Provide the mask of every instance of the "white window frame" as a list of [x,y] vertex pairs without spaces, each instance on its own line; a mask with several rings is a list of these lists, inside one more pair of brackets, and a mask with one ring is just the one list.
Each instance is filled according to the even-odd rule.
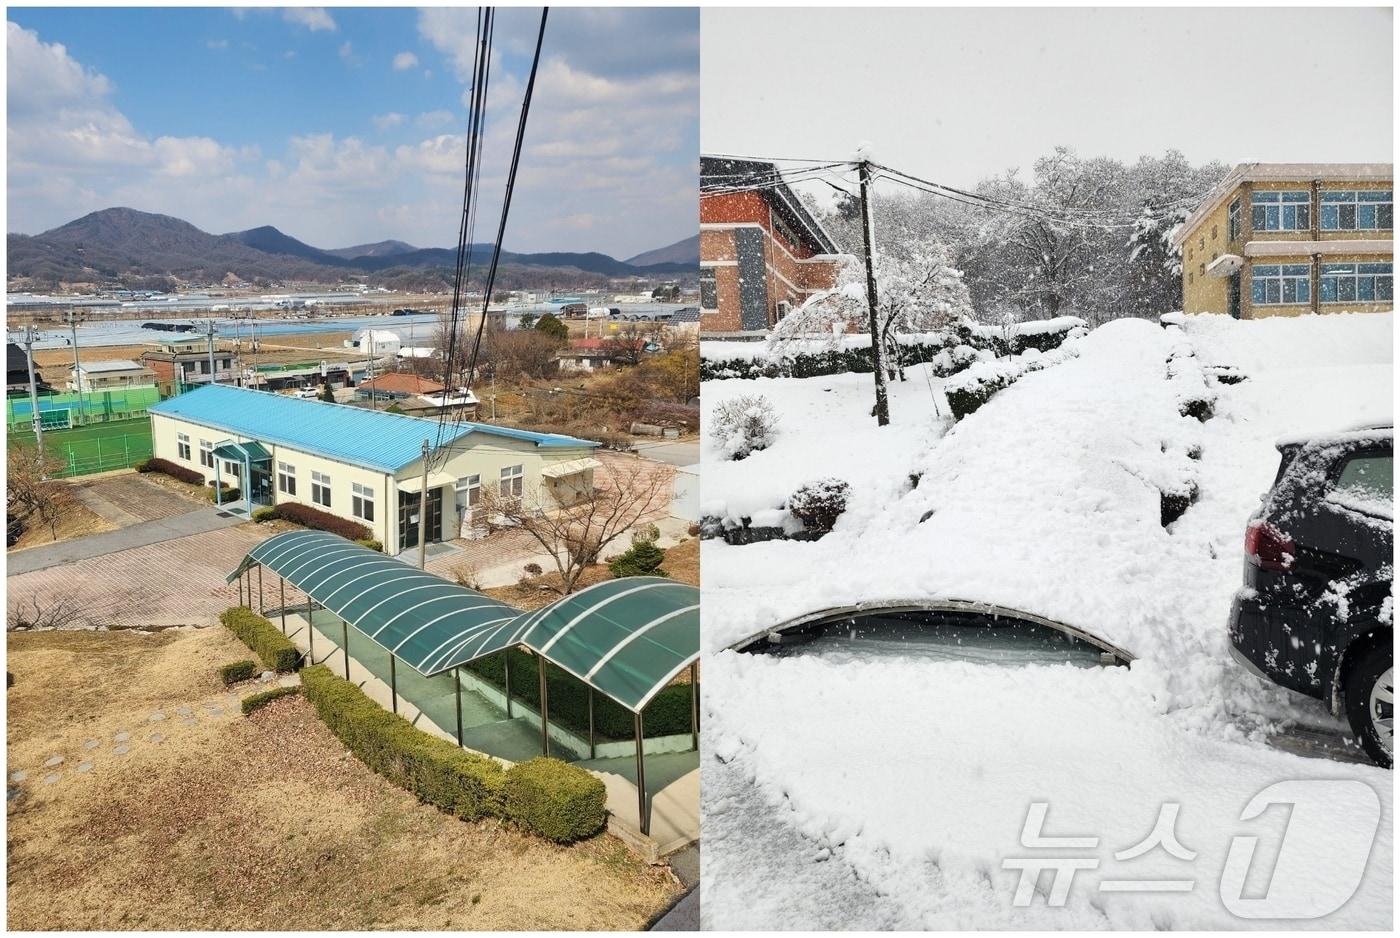
[[356,482],[352,482],[352,515],[362,520],[373,523],[375,519],[374,510],[374,492],[373,487]]
[[215,468],[215,459],[213,451],[214,447],[211,440],[200,439],[200,465],[211,470]]
[[[1369,189],[1332,189],[1319,192],[1319,231],[1353,232],[1360,231],[1393,231],[1393,193],[1387,190]],[[1372,226],[1361,226],[1360,221],[1361,206],[1376,206],[1376,224]],[[1352,226],[1341,225],[1340,206],[1349,206],[1355,209]],[[1380,226],[1380,206],[1391,206],[1392,224],[1388,226]],[[1337,208],[1338,224],[1329,227],[1325,224],[1326,210],[1330,207]],[[1383,195],[1387,198],[1361,198],[1363,193],[1369,196]],[[1338,198],[1346,195],[1350,198]]]
[[296,467],[289,463],[277,461],[278,491],[292,497],[296,497]]
[[514,497],[519,499],[523,494],[523,464],[505,467],[500,470],[499,489],[500,496],[504,498]]
[[331,506],[331,477],[327,474],[312,469],[311,476],[311,495],[312,503],[329,510]]
[[456,481],[455,490],[458,494],[467,493],[466,506],[473,509],[479,505],[481,497],[481,474],[472,474]]
[[[1275,232],[1306,231],[1311,229],[1311,190],[1270,190],[1256,190],[1251,193],[1251,213],[1252,227],[1255,232]],[[1291,227],[1284,227],[1284,211],[1285,207],[1293,207],[1295,211],[1295,225]],[[1260,208],[1265,209],[1265,225],[1255,224],[1255,210]],[[1278,224],[1272,226],[1268,224],[1268,212],[1270,208],[1274,209]],[[1297,223],[1300,208],[1306,210],[1308,220],[1302,224]]]
[[[1279,264],[1255,265],[1250,272],[1250,293],[1251,301],[1254,306],[1311,306],[1311,268],[1309,264],[1298,264]],[[1284,281],[1294,281],[1295,298],[1292,302],[1283,299],[1285,292]],[[1254,298],[1254,286],[1257,282],[1265,284],[1266,298],[1262,300]],[[1278,283],[1278,299],[1272,301],[1267,298],[1268,283]],[[1302,299],[1296,299],[1299,282],[1306,285],[1306,296]],[[1300,268],[1306,272],[1299,273],[1296,268]],[[1285,272],[1289,268],[1294,268],[1293,272]]]
[[192,460],[192,453],[190,436],[185,433],[177,433],[177,454],[179,459],[188,462]]
[[[1319,273],[1319,302],[1327,305],[1361,303],[1365,304],[1388,303],[1393,302],[1393,262],[1384,262],[1363,261],[1359,262],[1323,263]],[[1361,282],[1365,280],[1371,280],[1371,298],[1361,298]],[[1350,283],[1351,296],[1343,299],[1341,287],[1342,283]],[[1362,266],[1376,268],[1387,267],[1388,271],[1374,270],[1361,271]],[[1328,298],[1327,281],[1333,281],[1332,297]],[[1381,293],[1391,293],[1388,298]]]

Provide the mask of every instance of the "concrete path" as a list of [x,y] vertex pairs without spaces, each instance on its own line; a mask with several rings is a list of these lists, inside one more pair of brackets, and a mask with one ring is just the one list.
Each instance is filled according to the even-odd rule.
[[211,507],[161,519],[135,524],[115,530],[59,543],[10,552],[7,556],[7,576],[13,576],[84,560],[234,526],[248,519],[235,515],[221,518],[219,509]]
[[652,443],[638,443],[633,446],[633,451],[644,458],[678,467],[697,465],[701,461],[699,441],[667,441]]
[[692,886],[673,906],[652,925],[650,931],[700,931],[700,891],[698,887]]

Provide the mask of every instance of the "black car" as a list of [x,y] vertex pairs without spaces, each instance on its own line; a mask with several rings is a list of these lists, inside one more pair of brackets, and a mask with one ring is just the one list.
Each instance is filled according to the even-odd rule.
[[1393,427],[1369,426],[1335,434],[1280,442],[1281,461],[1277,477],[1247,525],[1244,585],[1234,599],[1229,628],[1232,655],[1253,673],[1289,689],[1327,702],[1335,715],[1345,715],[1357,739],[1376,763],[1390,768],[1393,756],[1393,647],[1392,640],[1393,510],[1392,489]]

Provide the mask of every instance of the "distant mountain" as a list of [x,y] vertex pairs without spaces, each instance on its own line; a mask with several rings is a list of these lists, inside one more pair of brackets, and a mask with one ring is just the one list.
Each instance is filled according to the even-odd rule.
[[362,257],[385,257],[410,253],[419,250],[411,244],[397,240],[386,240],[378,242],[353,246],[346,248],[329,249],[324,253],[347,259],[352,259]]
[[683,264],[698,268],[700,257],[700,239],[698,234],[670,245],[639,254],[624,261],[627,265],[638,266],[646,266],[660,264]]
[[[455,267],[455,248],[418,248],[400,241],[385,241],[328,251],[313,247],[269,225],[221,235],[212,235],[181,219],[121,207],[98,211],[36,236],[8,235],[8,276],[57,283],[82,283],[173,278],[219,282],[229,275],[255,283],[292,280],[335,283],[355,274],[376,274],[380,280],[423,280],[412,271],[420,271],[439,281]],[[501,268],[506,283],[552,279],[567,282],[631,276],[660,277],[694,271],[698,258],[687,263],[658,260],[623,262],[601,253],[544,252],[531,254],[502,251]],[[484,272],[493,248],[488,244],[473,244],[470,252],[474,283]]]

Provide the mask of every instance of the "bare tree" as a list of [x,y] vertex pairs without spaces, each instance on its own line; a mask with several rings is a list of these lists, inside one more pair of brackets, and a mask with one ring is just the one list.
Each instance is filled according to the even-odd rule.
[[671,492],[671,472],[655,464],[639,462],[633,465],[610,472],[607,481],[590,492],[576,492],[577,500],[565,505],[559,505],[554,494],[542,486],[536,493],[504,493],[489,489],[482,498],[493,530],[511,528],[524,531],[553,557],[560,584],[549,586],[564,596],[574,591],[587,568],[596,563],[603,550],[651,514],[667,507]]
[[62,470],[63,462],[52,454],[41,455],[36,447],[16,443],[7,450],[7,496],[10,508],[19,508],[24,515],[37,518],[49,527],[51,537],[56,539],[58,522],[68,504],[66,486],[52,477]]
[[604,348],[613,360],[621,364],[634,366],[640,363],[649,344],[660,344],[658,340],[661,327],[655,323],[630,322],[608,337],[604,344]]

